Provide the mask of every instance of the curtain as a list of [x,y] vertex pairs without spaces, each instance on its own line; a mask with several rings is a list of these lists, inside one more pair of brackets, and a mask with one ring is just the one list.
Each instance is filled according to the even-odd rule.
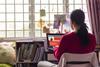
[[100,0],[87,0],[87,5],[88,9],[89,19],[90,20],[93,33],[95,35],[97,44],[99,44],[100,46]]

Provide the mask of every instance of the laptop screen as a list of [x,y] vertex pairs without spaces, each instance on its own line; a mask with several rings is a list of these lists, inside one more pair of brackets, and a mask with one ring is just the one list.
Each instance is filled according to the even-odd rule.
[[64,34],[55,34],[57,33],[53,34],[49,33],[48,35],[47,33],[47,43],[49,47],[59,47],[59,44],[61,39]]

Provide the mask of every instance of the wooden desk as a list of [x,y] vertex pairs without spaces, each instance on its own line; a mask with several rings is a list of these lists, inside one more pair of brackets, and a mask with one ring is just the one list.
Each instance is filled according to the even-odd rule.
[[45,52],[45,60],[49,61],[48,60],[48,54],[53,54],[53,51],[49,50]]
[[[53,53],[55,52],[52,50],[48,50],[50,51],[45,52],[45,60],[51,62],[55,64],[58,64],[57,58],[56,60],[55,57],[53,55],[55,55]],[[51,56],[53,56],[53,57],[50,57],[53,59],[48,58]],[[49,55],[50,53],[51,55]]]

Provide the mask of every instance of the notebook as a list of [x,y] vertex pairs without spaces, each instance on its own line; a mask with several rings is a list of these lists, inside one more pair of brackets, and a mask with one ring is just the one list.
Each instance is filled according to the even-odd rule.
[[64,34],[54,33],[47,33],[46,37],[47,35],[47,38],[48,50],[52,50],[56,47],[59,47],[59,44],[61,39]]

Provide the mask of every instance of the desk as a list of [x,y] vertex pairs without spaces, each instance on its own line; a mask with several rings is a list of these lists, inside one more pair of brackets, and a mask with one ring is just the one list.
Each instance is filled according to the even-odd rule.
[[[55,57],[53,56],[54,54],[53,54],[54,52],[53,50],[50,50],[45,52],[45,60],[53,63],[58,64],[58,62],[57,59],[55,59]],[[51,55],[50,55],[51,54]],[[51,56],[52,56],[52,57]],[[51,59],[50,59],[51,58]]]
[[45,52],[45,60],[49,61],[48,60],[48,54],[53,54],[54,53],[53,50],[49,50]]

